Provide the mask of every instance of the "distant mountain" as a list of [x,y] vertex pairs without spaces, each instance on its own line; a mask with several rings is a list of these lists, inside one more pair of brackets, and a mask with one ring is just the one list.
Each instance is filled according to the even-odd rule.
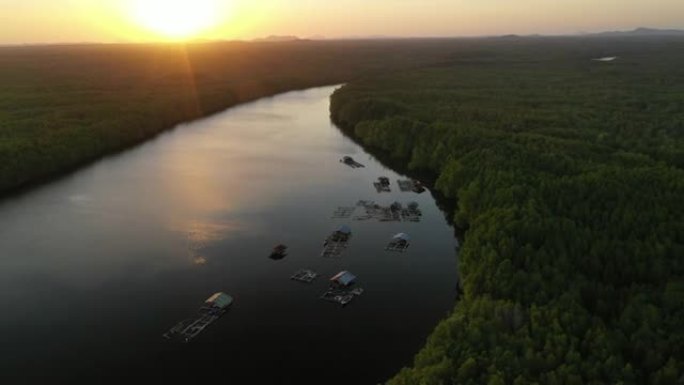
[[629,31],[609,31],[591,34],[597,36],[684,36],[684,30],[670,29],[662,29],[646,28],[642,27]]
[[287,42],[298,41],[302,40],[299,37],[290,35],[271,35],[269,36],[264,38],[260,38],[254,39],[251,41],[258,42]]

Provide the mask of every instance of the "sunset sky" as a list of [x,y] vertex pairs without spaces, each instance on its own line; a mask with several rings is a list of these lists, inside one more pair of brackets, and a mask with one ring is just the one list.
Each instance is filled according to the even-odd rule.
[[248,39],[271,35],[323,36],[329,38],[375,36],[465,36],[507,34],[571,34],[594,31],[631,29],[642,26],[661,28],[684,28],[684,0],[334,0],[35,0],[0,0],[0,44],[70,42],[128,42],[195,38],[212,39]]

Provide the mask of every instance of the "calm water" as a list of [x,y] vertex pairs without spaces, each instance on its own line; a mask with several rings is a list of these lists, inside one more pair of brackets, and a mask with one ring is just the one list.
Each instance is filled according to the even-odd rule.
[[[329,96],[335,88],[325,87],[260,100],[177,128],[137,148],[106,159],[58,181],[0,203],[0,383],[57,383],[87,379],[103,382],[154,380],[185,377],[222,379],[224,383],[377,384],[410,362],[430,331],[452,306],[456,295],[456,263],[453,233],[429,192],[421,194],[397,192],[396,175],[339,132],[329,121]],[[221,290],[235,297],[235,304],[227,314],[189,344],[172,344],[160,336],[171,326],[194,313],[209,295]],[[359,198],[384,203],[417,201],[425,214],[421,223],[385,223],[330,219],[335,207],[354,205]],[[327,286],[327,279],[344,268],[353,272],[366,292],[345,308],[317,299]],[[342,258],[332,260],[319,257],[323,238],[342,223],[352,226],[353,240]],[[411,234],[413,243],[406,254],[392,254],[382,251],[389,238],[398,231]],[[311,286],[291,281],[288,276],[300,268],[310,268],[322,275]],[[290,246],[289,256],[277,262],[267,258],[273,245],[281,242]],[[379,176],[391,177],[393,193],[377,194],[371,183]],[[367,168],[351,169],[337,161],[346,154],[365,164]]]

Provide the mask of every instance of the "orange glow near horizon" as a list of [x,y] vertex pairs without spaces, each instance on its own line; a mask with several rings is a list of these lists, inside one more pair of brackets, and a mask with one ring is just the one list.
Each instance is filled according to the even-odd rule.
[[486,1],[462,0],[342,0],[334,1],[256,0],[0,0],[3,10],[0,16],[0,44],[84,42],[128,42],[179,41],[196,39],[219,40],[248,39],[273,35],[292,35],[304,38],[311,37],[341,38],[379,36],[413,37],[430,36],[474,36],[508,34],[570,34],[611,30],[626,30],[638,27],[669,28],[683,28],[684,0],[658,0],[657,5],[651,0],[490,0]]

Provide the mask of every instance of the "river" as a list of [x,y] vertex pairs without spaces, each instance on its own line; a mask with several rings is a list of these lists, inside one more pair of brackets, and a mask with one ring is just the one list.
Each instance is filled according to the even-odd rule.
[[[400,192],[395,181],[405,177],[387,168],[345,136],[329,120],[329,96],[336,87],[322,87],[258,100],[178,127],[128,151],[104,159],[56,181],[0,201],[0,332],[0,377],[3,383],[121,382],[211,378],[234,384],[378,384],[409,363],[429,334],[455,303],[457,274],[454,233],[431,193]],[[194,314],[206,298],[221,290],[236,298],[231,310],[188,344],[168,342],[161,335],[175,323]],[[337,206],[352,206],[361,198],[382,204],[418,202],[423,213],[421,222],[381,222],[331,218]],[[358,276],[357,285],[366,291],[345,307],[319,299],[332,275],[346,269]],[[338,259],[320,257],[323,238],[341,224],[348,224],[354,232],[349,247]],[[382,250],[392,235],[404,231],[412,237],[407,253],[390,253]],[[288,278],[300,268],[313,269],[321,275],[310,286]],[[287,243],[290,255],[281,260],[268,259],[273,244]],[[390,177],[392,193],[378,193],[371,183],[380,176]],[[354,169],[338,162],[343,155],[350,155],[367,167]]]

